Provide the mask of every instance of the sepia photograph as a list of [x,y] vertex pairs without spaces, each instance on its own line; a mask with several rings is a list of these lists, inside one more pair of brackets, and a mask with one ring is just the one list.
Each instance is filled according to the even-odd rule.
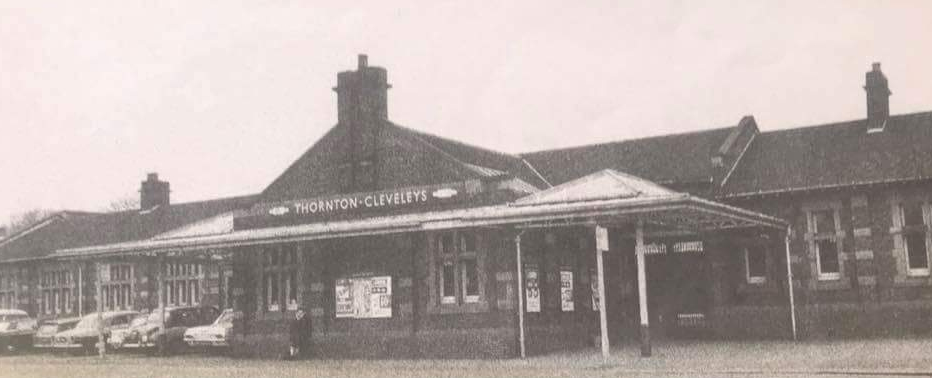
[[0,0],[0,377],[887,377],[932,376],[932,0],[713,1],[391,1],[270,0],[58,1]]

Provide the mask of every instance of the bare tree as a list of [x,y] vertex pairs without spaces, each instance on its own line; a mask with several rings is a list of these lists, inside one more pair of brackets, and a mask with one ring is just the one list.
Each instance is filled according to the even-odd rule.
[[130,210],[138,210],[140,207],[140,201],[138,196],[124,196],[126,197],[119,198],[110,202],[104,210],[114,212]]
[[7,235],[12,235],[48,217],[56,212],[55,210],[45,209],[33,209],[10,216],[9,220],[6,226],[7,230]]

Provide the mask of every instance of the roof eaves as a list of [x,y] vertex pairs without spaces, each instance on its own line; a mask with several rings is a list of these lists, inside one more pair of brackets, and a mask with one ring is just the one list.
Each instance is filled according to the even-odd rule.
[[1,247],[42,228],[56,220],[63,219],[65,215],[64,216],[64,212],[57,212],[52,215],[48,216],[28,227],[15,233],[12,235],[0,241],[0,247]]
[[928,180],[932,180],[932,177],[923,176],[917,177],[879,180],[847,183],[784,188],[758,191],[754,192],[722,193],[718,198],[737,198],[784,194],[826,190],[840,189],[848,187],[854,188],[867,186],[895,184],[914,182],[920,182]]

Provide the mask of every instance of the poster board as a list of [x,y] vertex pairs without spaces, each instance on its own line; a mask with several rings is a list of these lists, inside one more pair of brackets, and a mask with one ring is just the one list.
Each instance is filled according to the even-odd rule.
[[388,318],[392,317],[391,288],[391,276],[372,276],[368,277],[343,278],[335,280],[335,318]]
[[573,271],[562,270],[560,273],[561,291],[561,310],[565,312],[570,312],[574,311],[573,284]]
[[525,280],[526,302],[526,311],[530,313],[531,312],[539,313],[541,310],[541,302],[539,282],[539,271],[536,266],[530,266],[525,268]]

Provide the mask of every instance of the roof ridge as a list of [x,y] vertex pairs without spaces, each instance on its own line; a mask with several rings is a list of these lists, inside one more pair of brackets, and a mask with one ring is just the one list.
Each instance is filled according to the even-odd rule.
[[389,121],[386,121],[387,124],[403,131],[411,132],[411,136],[420,143],[424,144],[438,152],[443,156],[460,165],[465,171],[479,174],[469,167],[470,164],[462,160],[445,150],[424,139],[419,133],[409,128],[397,125]]
[[447,142],[482,151],[512,158],[517,160],[520,159],[520,155],[500,151],[464,142],[454,139],[422,131],[398,124],[388,120],[384,121],[390,125],[404,130],[430,137],[441,139]]
[[[838,127],[859,122],[866,122],[868,118],[859,118],[857,119],[850,119],[848,120],[808,125],[795,126],[778,129],[762,131],[758,132],[761,134],[767,134],[785,132],[790,132],[798,130],[803,130],[819,128]],[[927,116],[932,116],[932,110],[921,111],[891,115],[889,117],[890,119],[920,116],[926,115]]]
[[523,158],[532,155],[541,153],[556,152],[604,146],[621,144],[652,139],[661,139],[671,137],[677,137],[732,129],[738,125],[732,125],[730,126],[709,128],[707,129],[688,131],[675,133],[641,137],[588,144],[583,144],[572,146],[549,149],[537,150],[527,152],[519,153],[518,156]]

